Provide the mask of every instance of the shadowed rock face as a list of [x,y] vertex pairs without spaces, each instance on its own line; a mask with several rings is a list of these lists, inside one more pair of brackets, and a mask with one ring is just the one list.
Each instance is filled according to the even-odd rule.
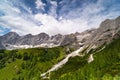
[[30,34],[23,36],[19,38],[15,44],[17,45],[21,44],[22,45],[27,45],[31,44],[32,40],[31,42],[31,38],[34,37]]
[[0,49],[6,49],[7,46],[8,48],[8,44],[12,44],[11,45],[15,44],[20,37],[17,33],[13,32],[12,32],[5,34],[5,35],[0,37]]
[[9,32],[11,33],[8,33],[3,36],[1,36],[0,41],[2,41],[4,43],[15,44],[18,38],[19,40],[20,37],[17,33],[13,32]]
[[61,46],[64,46],[75,42],[76,40],[76,39],[75,35],[65,35],[65,37],[61,43]]
[[66,46],[75,48],[79,48],[80,46],[87,45],[93,45],[100,46],[104,44],[109,44],[112,40],[117,38],[120,37],[120,17],[117,18],[112,20],[108,19],[107,19],[101,23],[99,28],[97,29],[95,29],[87,30],[81,33],[77,33],[73,34],[65,35],[58,34],[53,36],[49,36],[49,35],[45,33],[41,33],[37,35],[33,35],[29,34],[24,36],[20,36],[16,33],[14,32],[10,32],[2,36],[0,36],[0,49],[14,49],[13,45],[17,46],[18,49],[22,44],[22,46],[27,45],[27,47],[32,46],[32,47],[36,46],[41,47],[47,47],[45,46],[49,47],[62,46]]

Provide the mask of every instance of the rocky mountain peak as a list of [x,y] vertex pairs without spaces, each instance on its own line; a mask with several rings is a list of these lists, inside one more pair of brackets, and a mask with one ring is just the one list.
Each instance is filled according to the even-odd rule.
[[35,36],[39,36],[42,37],[48,36],[49,36],[49,35],[45,33],[41,33]]
[[33,37],[33,35],[32,34],[28,34],[23,37]]
[[[110,43],[113,39],[119,37],[120,33],[120,17],[119,17],[115,19],[107,19],[101,23],[99,28],[97,29],[86,30],[86,31],[79,33],[78,32],[74,34],[64,35],[58,34],[53,36],[49,36],[49,35],[45,33],[41,33],[37,35],[28,34],[28,35],[23,36],[19,36],[18,34],[14,32],[10,32],[0,37],[0,47],[1,45],[0,49],[5,48],[6,48],[6,45],[10,45],[10,48],[13,49],[14,49],[14,46],[17,46],[18,49],[22,44],[22,47],[26,46],[26,44],[28,49],[30,47],[28,46],[47,47],[45,46],[49,47],[62,46],[66,46],[66,45],[70,47],[70,46],[74,48],[77,46],[78,49],[80,46],[87,45],[92,45],[101,46],[101,45]],[[9,49],[9,46],[7,46],[7,49]]]
[[4,35],[2,36],[5,37],[11,37],[20,36],[15,32],[10,32]]
[[15,32],[10,32],[6,34],[1,37],[1,42],[13,44],[17,41],[18,38],[19,40],[20,36]]
[[102,31],[108,31],[112,29],[115,29],[116,25],[116,21],[111,19],[107,19],[101,23],[100,26],[99,30]]

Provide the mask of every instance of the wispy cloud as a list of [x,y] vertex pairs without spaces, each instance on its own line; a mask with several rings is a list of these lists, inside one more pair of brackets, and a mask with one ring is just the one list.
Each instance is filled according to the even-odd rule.
[[[9,29],[18,33],[21,35],[27,34],[29,33],[33,34],[37,34],[41,32],[45,32],[51,35],[57,34],[59,33],[63,34],[67,34],[71,33],[85,31],[83,30],[99,27],[99,24],[104,20],[108,18],[114,18],[120,15],[120,2],[117,2],[117,0],[98,0],[95,2],[84,2],[84,1],[79,3],[77,0],[72,0],[74,1],[69,0],[67,1],[65,0],[61,1],[58,5],[58,2],[49,0],[48,2],[50,7],[46,9],[47,11],[48,9],[48,13],[44,13],[44,14],[41,12],[35,14],[31,13],[33,12],[30,7],[26,6],[25,5],[24,3],[20,2],[19,1],[20,6],[15,6],[14,4],[18,4],[18,1],[13,2],[15,3],[8,1],[10,0],[4,0],[0,1],[0,13],[4,13],[4,15],[2,16],[0,16],[0,26]],[[45,10],[45,7],[48,4],[43,3],[42,0],[35,0],[35,8]],[[58,9],[60,11],[57,13]],[[1,30],[0,33],[2,33]],[[78,2],[79,4],[78,6]],[[59,18],[56,18],[57,17]]]
[[36,7],[37,9],[41,9],[44,10],[45,3],[44,5],[44,2],[43,4],[41,0],[36,0],[35,4],[36,2]]
[[58,6],[56,1],[50,1],[51,6],[50,7],[49,13],[48,14],[57,18],[57,14],[58,16],[57,11],[57,6]]

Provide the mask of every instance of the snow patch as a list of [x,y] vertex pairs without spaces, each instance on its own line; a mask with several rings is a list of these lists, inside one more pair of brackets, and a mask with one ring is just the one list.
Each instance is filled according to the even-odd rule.
[[95,49],[99,46],[94,45],[90,45],[88,49],[87,48],[87,52],[88,54],[90,50],[93,49]]
[[10,44],[5,48],[9,50],[18,49],[23,49],[32,48],[43,47],[50,48],[60,46],[52,43],[46,44],[48,43],[41,43],[43,44],[32,46],[34,45],[10,45]]
[[61,61],[57,64],[55,65],[50,69],[46,72],[42,74],[41,73],[41,77],[45,77],[47,73],[49,73],[56,70],[60,68],[65,64],[67,63],[70,57],[80,56],[84,56],[82,55],[78,54],[86,48],[83,47],[85,46],[81,47],[77,50],[67,55],[66,58]]
[[92,63],[90,62],[94,61],[93,54],[91,54],[88,59],[88,63]]

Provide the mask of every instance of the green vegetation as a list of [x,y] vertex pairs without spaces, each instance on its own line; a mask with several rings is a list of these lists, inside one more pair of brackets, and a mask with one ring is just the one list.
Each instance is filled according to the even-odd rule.
[[[50,76],[50,80],[120,80],[120,39],[116,39],[118,40],[115,40],[110,44],[105,47],[102,51],[98,52],[95,52],[99,50],[93,50],[91,51],[83,57],[79,57],[77,56],[73,58],[70,58],[68,62],[59,69],[53,72],[51,72]],[[33,48],[29,49],[13,50],[0,50],[0,80],[42,80],[40,76],[42,72],[43,73],[45,72],[49,69],[55,64],[62,60],[68,52],[67,52],[65,47],[57,47],[55,48]],[[94,57],[94,61],[90,63],[87,62],[90,55],[91,54],[92,54],[95,53],[93,56]]]
[[33,48],[29,49],[13,50],[1,50],[0,53],[0,80],[34,80],[32,79],[36,80],[40,80],[41,79],[40,74],[46,71],[59,61],[64,58],[65,54],[65,52],[66,52],[64,47],[58,47],[54,48]]
[[63,66],[63,67],[58,70],[54,72],[52,72],[51,76],[51,80],[55,79],[60,80],[120,80],[120,39],[118,39],[111,43],[112,44],[107,45],[107,47],[101,51],[96,53],[94,56],[94,61],[90,63],[87,63],[87,60],[89,56],[89,54],[88,54],[85,56],[81,58],[75,57],[70,59],[68,63]]

